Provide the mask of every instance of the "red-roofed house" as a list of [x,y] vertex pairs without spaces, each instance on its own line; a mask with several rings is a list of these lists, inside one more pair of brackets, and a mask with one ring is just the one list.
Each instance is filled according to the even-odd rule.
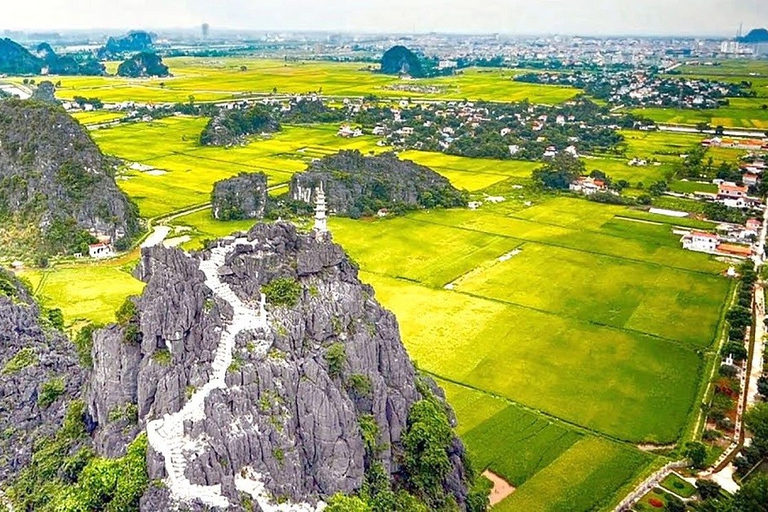
[[760,179],[758,175],[750,172],[748,172],[743,175],[743,181],[745,185],[750,186],[754,186],[758,184],[759,180]]

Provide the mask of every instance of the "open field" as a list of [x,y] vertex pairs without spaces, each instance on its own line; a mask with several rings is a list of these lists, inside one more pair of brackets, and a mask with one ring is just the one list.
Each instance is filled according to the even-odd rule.
[[494,393],[577,424],[624,439],[662,443],[675,440],[689,414],[698,383],[701,360],[694,350],[660,339],[445,290],[435,290],[413,283],[363,272],[362,279],[373,285],[380,301],[397,315],[407,349],[423,370]]
[[[439,384],[445,391],[459,421],[458,431],[473,456],[473,462],[479,470],[490,469],[517,488],[532,476],[553,461],[584,435],[562,424],[553,423],[550,419],[482,392],[448,382],[438,380]],[[504,432],[504,436],[498,436],[499,432]]]
[[542,165],[538,162],[511,160],[498,160],[469,158],[438,153],[417,151],[406,151],[399,154],[402,159],[413,161],[431,168],[449,179],[453,185],[460,189],[465,189],[472,192],[483,189],[511,177],[524,178],[529,178],[534,170]]
[[649,465],[653,457],[647,454],[603,440],[588,437],[578,442],[551,464],[537,474],[533,478],[494,509],[502,512],[523,511],[530,512],[551,511],[597,510],[609,504],[616,489],[631,481],[635,475]]
[[368,137],[345,139],[336,136],[336,127],[329,126],[311,127],[288,127],[268,139],[256,139],[246,146],[233,148],[202,147],[197,140],[207,121],[201,118],[175,117],[149,123],[133,123],[93,132],[93,137],[105,153],[153,168],[152,172],[128,170],[118,178],[118,183],[137,203],[143,217],[153,217],[209,201],[214,182],[245,172],[266,172],[270,186],[289,182],[292,173],[305,169],[311,159],[343,149],[358,149],[366,152],[384,150],[375,145],[376,138]]
[[97,111],[90,112],[76,112],[71,115],[83,125],[92,125],[111,122],[118,120],[124,117],[124,114],[119,112]]
[[768,109],[763,109],[762,105],[768,105],[768,98],[729,98],[730,105],[716,109],[672,109],[652,108],[632,110],[633,113],[652,119],[657,122],[663,123],[693,125],[704,122],[716,126],[721,125],[725,127],[748,128],[763,130],[768,130]]
[[[289,61],[246,58],[199,58],[183,57],[166,59],[165,63],[170,67],[173,77],[149,79],[129,79],[114,77],[54,77],[62,84],[57,89],[57,98],[72,100],[74,96],[97,97],[107,103],[128,101],[160,103],[187,102],[192,96],[197,101],[225,100],[255,94],[298,94],[316,92],[329,96],[361,96],[372,94],[382,97],[414,97],[508,101],[520,101],[526,99],[538,103],[557,103],[570,99],[580,92],[575,88],[521,83],[510,80],[514,73],[509,70],[469,69],[455,76],[403,82],[397,77],[372,73],[369,63],[339,63],[312,61]],[[435,94],[395,90],[387,87],[402,83],[419,86],[436,86],[440,91]]]
[[115,321],[114,311],[121,305],[127,296],[141,294],[145,284],[130,276],[129,269],[108,263],[95,265],[83,265],[59,266],[49,270],[27,270],[21,275],[30,280],[38,298],[47,306],[61,309],[67,324],[82,320],[103,324]]
[[591,157],[584,160],[587,171],[598,170],[602,171],[612,178],[614,181],[623,180],[630,182],[631,186],[635,186],[639,183],[646,185],[664,179],[673,172],[673,167],[670,162],[665,162],[660,165],[634,166],[627,165],[630,159],[606,158],[597,158]]

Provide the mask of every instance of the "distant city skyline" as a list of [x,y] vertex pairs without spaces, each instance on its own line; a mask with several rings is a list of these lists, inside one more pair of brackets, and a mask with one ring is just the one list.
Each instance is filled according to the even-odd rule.
[[745,33],[753,28],[768,27],[768,0],[538,0],[485,0],[481,2],[464,0],[335,0],[322,2],[306,0],[254,1],[248,0],[133,0],[38,0],[34,4],[14,3],[3,7],[0,29],[29,31],[103,29],[111,30],[193,28],[209,22],[212,29],[287,31],[321,31],[367,33],[497,33],[513,35],[550,34],[575,35],[624,35],[735,36],[739,26],[743,22]]

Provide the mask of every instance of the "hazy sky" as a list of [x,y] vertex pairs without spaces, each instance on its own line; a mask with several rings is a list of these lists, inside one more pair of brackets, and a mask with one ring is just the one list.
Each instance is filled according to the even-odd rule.
[[213,27],[262,30],[324,30],[358,32],[422,32],[437,31],[467,33],[546,34],[628,34],[735,35],[740,22],[744,22],[745,31],[754,27],[768,27],[768,0],[28,0],[0,0],[0,29],[78,29],[101,28],[127,29],[193,27],[205,21]]

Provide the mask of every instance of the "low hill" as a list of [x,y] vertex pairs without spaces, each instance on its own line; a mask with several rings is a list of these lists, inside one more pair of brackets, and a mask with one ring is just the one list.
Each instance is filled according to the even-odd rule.
[[162,58],[155,53],[147,52],[142,52],[134,55],[120,64],[117,71],[117,75],[123,77],[137,78],[152,77],[165,77],[169,76],[169,68],[163,64]]
[[120,38],[110,37],[105,46],[98,50],[98,55],[100,59],[115,59],[127,53],[146,52],[152,51],[154,47],[153,38],[150,33],[143,31],[133,31]]
[[93,141],[86,129],[59,107],[34,101],[5,100],[0,103],[0,246],[6,254],[27,255],[31,252],[57,254],[87,253],[87,245],[95,241],[94,236],[109,236],[118,246],[125,245],[141,231],[137,208],[116,185],[113,165],[107,160]]
[[280,123],[274,118],[271,111],[263,106],[257,105],[252,107],[220,110],[208,123],[201,134],[200,141],[201,145],[218,146],[230,146],[244,143],[249,135],[264,133],[272,133],[281,130]]
[[290,187],[291,200],[313,204],[315,197],[315,189],[322,184],[330,211],[339,215],[356,217],[373,215],[383,207],[394,212],[425,208],[465,206],[467,202],[466,194],[453,187],[447,179],[429,168],[410,161],[400,160],[393,152],[375,156],[364,156],[358,151],[342,151],[311,164],[307,171],[293,175]]
[[768,43],[768,29],[762,28],[751,30],[747,35],[740,38],[739,41],[745,43]]
[[415,78],[420,78],[425,76],[425,72],[418,56],[409,49],[403,46],[398,45],[391,48],[384,54],[381,60],[381,73],[395,75],[409,75]]

